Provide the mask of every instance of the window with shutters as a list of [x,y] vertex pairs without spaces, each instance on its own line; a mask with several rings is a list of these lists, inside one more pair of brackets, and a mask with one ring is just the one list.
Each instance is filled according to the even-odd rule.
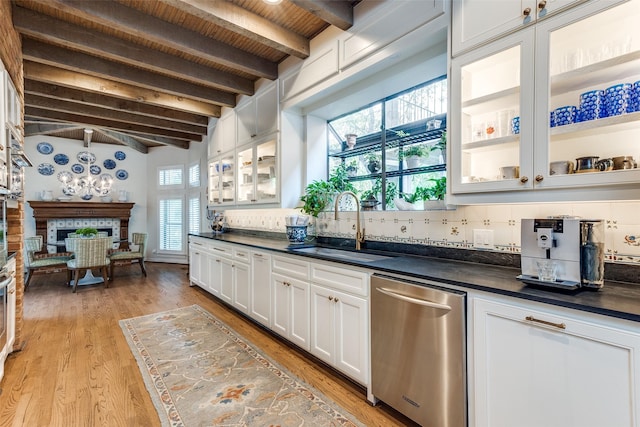
[[188,203],[187,210],[188,208],[188,232],[194,234],[199,233],[201,224],[199,219],[202,217],[201,210],[201,203],[202,193],[201,195],[200,166],[199,162],[189,166],[189,180]]
[[187,228],[184,188],[184,165],[178,165],[176,166],[166,166],[158,168],[158,194],[159,252],[163,253],[182,254],[186,252],[186,226]]

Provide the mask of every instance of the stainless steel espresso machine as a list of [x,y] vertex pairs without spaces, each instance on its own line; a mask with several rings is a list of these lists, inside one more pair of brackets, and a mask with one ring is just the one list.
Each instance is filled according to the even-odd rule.
[[521,219],[521,264],[522,274],[518,276],[519,280],[531,285],[546,286],[571,290],[583,287],[595,289],[603,288],[604,282],[604,221],[583,219],[572,217],[551,217],[544,219]]

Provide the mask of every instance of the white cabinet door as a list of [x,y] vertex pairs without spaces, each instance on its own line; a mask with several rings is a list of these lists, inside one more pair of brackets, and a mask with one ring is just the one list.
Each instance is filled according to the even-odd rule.
[[225,258],[221,258],[221,273],[220,294],[220,298],[227,303],[232,304],[233,302],[233,261]]
[[271,256],[267,253],[252,251],[251,255],[252,269],[252,277],[250,287],[251,297],[250,316],[266,326],[270,326],[271,312]]
[[581,319],[582,313],[570,317],[563,311],[523,303],[511,304],[475,298],[473,302],[473,388],[470,392],[475,410],[471,415],[476,427],[564,427],[615,426],[640,427],[640,337],[636,324],[624,330],[602,325],[606,319],[594,323]]
[[335,334],[337,334],[335,320],[335,305],[332,290],[315,285],[311,285],[311,307],[310,311],[311,315],[311,353],[322,360],[332,365],[335,364],[336,343]]
[[362,384],[368,384],[368,352],[369,344],[368,305],[365,299],[338,292],[333,292],[335,308],[335,317],[336,345],[334,366],[338,369]]
[[232,110],[228,110],[219,118],[214,129],[210,144],[209,155],[212,156],[216,156],[226,152],[234,148],[236,140],[236,128],[235,130],[236,123],[235,112]]
[[368,379],[368,309],[367,300],[332,289],[312,284],[311,291],[311,353],[360,383],[366,384]]
[[309,350],[309,286],[308,282],[286,277],[276,273],[272,274],[272,293],[273,297],[272,304],[272,318],[271,329],[305,350]]
[[479,1],[469,0],[457,0],[452,3],[452,57],[462,52],[536,22],[537,20],[551,15],[585,0],[526,0],[514,1],[492,0]]
[[277,81],[274,81],[261,88],[248,100],[235,108],[236,115],[237,129],[236,142],[238,146],[251,142],[277,130],[278,128],[278,115],[279,109],[278,98]]
[[233,304],[237,309],[246,314],[249,314],[250,294],[250,275],[249,264],[234,261],[232,265],[233,271]]
[[213,254],[207,254],[209,255],[205,258],[206,262],[206,267],[208,271],[207,278],[208,276],[208,290],[215,296],[220,297],[221,286],[222,280],[222,270],[221,257],[217,255]]
[[191,242],[189,246],[189,275],[190,281],[193,285],[197,285],[202,287],[206,287],[202,280],[202,271],[204,263],[204,247],[200,244],[195,242]]

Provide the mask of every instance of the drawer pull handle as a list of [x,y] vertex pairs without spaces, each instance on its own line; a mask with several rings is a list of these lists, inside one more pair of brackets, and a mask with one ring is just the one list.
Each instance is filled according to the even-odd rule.
[[526,316],[525,320],[533,322],[535,322],[561,329],[566,329],[566,324],[564,323],[556,323],[538,319],[532,316]]

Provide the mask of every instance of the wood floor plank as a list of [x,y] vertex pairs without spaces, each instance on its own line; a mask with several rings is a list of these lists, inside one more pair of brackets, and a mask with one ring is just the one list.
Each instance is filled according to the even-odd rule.
[[140,316],[191,305],[198,304],[231,326],[240,334],[255,345],[268,357],[345,408],[367,426],[393,426],[416,425],[384,404],[374,407],[367,402],[364,390],[326,366],[228,307],[200,288],[189,286],[186,265],[147,263],[148,277],[143,277],[135,266],[118,269],[109,289],[99,285],[80,287],[75,295],[65,284],[65,274],[34,276],[24,300],[23,350],[9,355],[5,367],[5,376],[0,385],[0,427],[61,426],[150,427],[159,426],[160,422],[137,365],[118,323],[122,319]]

